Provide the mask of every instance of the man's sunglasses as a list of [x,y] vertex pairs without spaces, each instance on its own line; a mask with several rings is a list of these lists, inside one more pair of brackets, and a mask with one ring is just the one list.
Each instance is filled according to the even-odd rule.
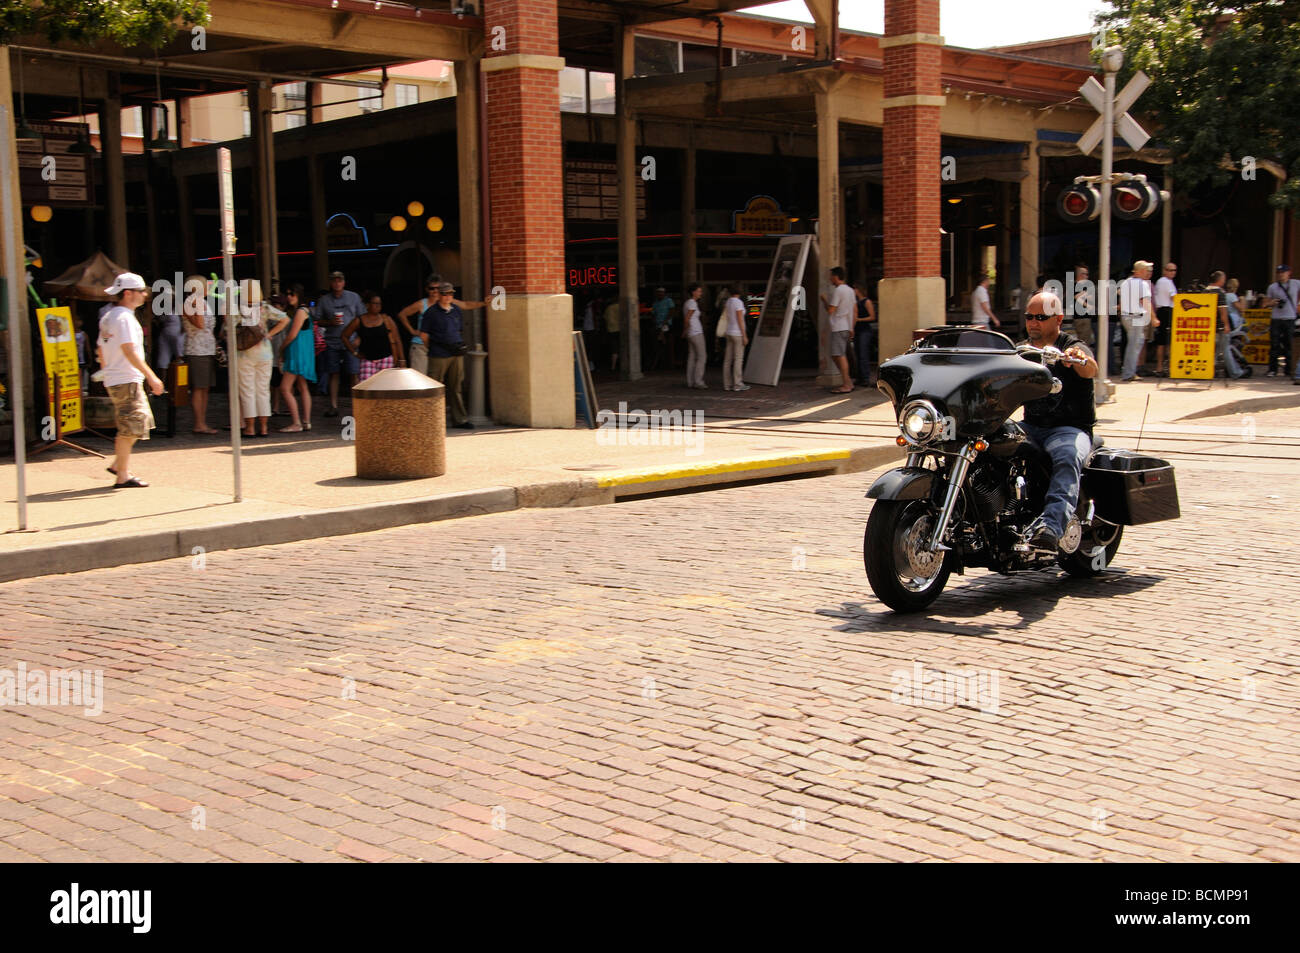
[[1025,321],[1046,321],[1057,316],[1047,315],[1025,314],[1023,317]]

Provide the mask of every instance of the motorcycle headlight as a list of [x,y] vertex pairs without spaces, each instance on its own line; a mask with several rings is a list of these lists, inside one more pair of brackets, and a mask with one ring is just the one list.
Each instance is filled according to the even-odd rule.
[[899,427],[905,437],[910,441],[916,443],[925,443],[937,436],[942,428],[942,418],[936,407],[927,400],[914,400],[905,405],[899,415]]

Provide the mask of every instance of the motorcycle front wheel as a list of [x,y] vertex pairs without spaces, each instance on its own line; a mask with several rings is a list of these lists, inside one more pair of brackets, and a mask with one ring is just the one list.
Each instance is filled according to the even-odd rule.
[[864,563],[871,588],[882,602],[898,612],[915,612],[927,607],[942,593],[950,574],[948,552],[930,552],[927,547],[935,526],[937,512],[928,500],[877,500],[872,507],[864,535]]

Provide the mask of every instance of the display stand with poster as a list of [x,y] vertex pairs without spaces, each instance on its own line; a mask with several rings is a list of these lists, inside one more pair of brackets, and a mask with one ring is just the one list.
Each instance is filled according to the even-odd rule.
[[1249,308],[1242,311],[1247,337],[1243,352],[1245,363],[1252,365],[1268,365],[1271,342],[1271,332],[1272,308]]
[[596,421],[599,408],[581,330],[573,332],[574,377],[575,393],[575,416],[578,421],[585,421],[588,428],[593,430],[597,425]]
[[1215,338],[1219,319],[1218,296],[1214,293],[1202,293],[1188,294],[1179,292],[1174,295],[1172,325],[1170,332],[1169,370],[1171,379],[1191,379],[1212,380],[1215,372]]
[[56,446],[65,446],[87,455],[103,457],[104,455],[64,439],[64,435],[84,430],[81,378],[71,311],[68,307],[37,308],[36,313],[42,342],[47,384],[46,392],[53,423],[53,438],[32,452],[33,456]]
[[808,274],[816,276],[820,273],[817,248],[814,235],[781,237],[777,247],[763,305],[744,367],[743,378],[745,382],[775,386],[779,380],[794,314],[796,310],[809,308],[809,303],[818,301],[816,288],[807,289],[803,277]]

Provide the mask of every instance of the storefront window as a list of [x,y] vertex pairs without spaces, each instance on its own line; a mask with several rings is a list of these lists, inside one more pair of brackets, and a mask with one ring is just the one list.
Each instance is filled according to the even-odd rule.
[[613,73],[597,72],[593,71],[588,74],[589,78],[589,112],[599,114],[616,114],[615,78]]
[[733,49],[734,65],[739,66],[754,63],[780,61],[786,58],[782,55],[765,52],[752,51],[740,49]]
[[572,67],[565,67],[560,72],[559,82],[560,108],[561,112],[570,112],[583,113],[587,112],[587,72],[584,68]]
[[638,76],[673,74],[681,71],[681,61],[680,44],[676,41],[640,36],[635,36],[634,74]]

